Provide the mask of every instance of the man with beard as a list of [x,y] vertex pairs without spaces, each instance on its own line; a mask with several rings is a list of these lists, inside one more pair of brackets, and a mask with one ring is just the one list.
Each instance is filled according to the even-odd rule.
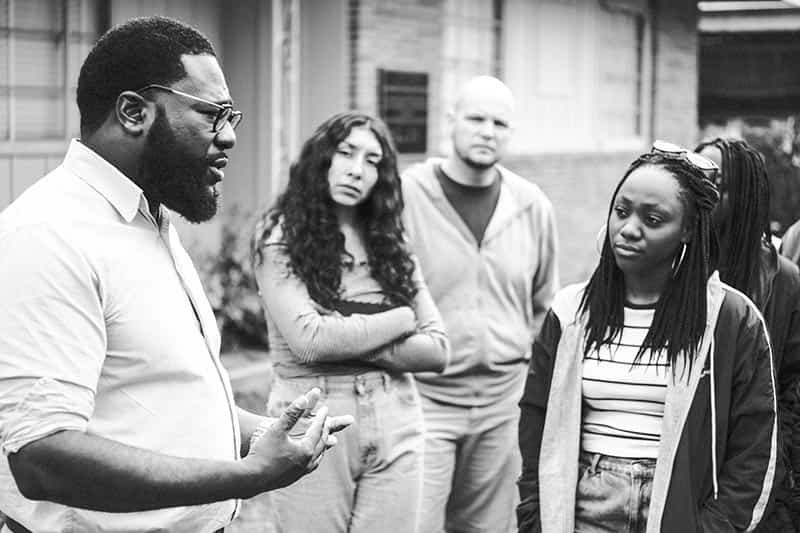
[[409,168],[403,173],[404,219],[412,248],[418,257],[427,282],[442,315],[451,344],[451,363],[442,374],[421,373],[416,376],[423,403],[426,427],[424,482],[420,532],[504,532],[514,530],[515,484],[521,469],[517,440],[518,409],[532,342],[557,287],[556,234],[551,204],[538,187],[498,164],[507,146],[511,132],[514,102],[509,88],[497,79],[483,76],[469,81],[460,92],[449,118],[452,148],[448,158],[433,158]]
[[[194,267],[180,243],[167,208],[194,222],[209,220],[217,211],[217,191],[242,113],[235,111],[211,43],[194,29],[168,18],[138,18],[108,31],[97,43],[82,66],[76,94],[81,115],[81,139],[72,142],[62,164],[27,190],[0,215],[0,441],[6,460],[0,462],[0,509],[9,516],[5,531],[213,532],[223,529],[235,516],[240,499],[287,485],[318,467],[324,450],[336,443],[332,433],[350,424],[351,417],[327,417],[327,408],[316,406],[319,395],[317,388],[296,399],[278,419],[267,419],[235,407],[230,384],[219,357],[220,335]],[[309,418],[308,429],[297,438],[287,433],[303,415]]]

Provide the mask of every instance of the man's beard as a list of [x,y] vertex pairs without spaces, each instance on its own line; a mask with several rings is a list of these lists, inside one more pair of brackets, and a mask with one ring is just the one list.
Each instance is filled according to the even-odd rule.
[[215,181],[209,174],[208,163],[205,159],[189,154],[185,148],[180,145],[163,113],[159,112],[149,132],[143,157],[144,172],[148,178],[143,189],[150,205],[161,204],[178,213],[191,223],[199,223],[209,220],[216,214],[218,207],[218,191],[208,188]]

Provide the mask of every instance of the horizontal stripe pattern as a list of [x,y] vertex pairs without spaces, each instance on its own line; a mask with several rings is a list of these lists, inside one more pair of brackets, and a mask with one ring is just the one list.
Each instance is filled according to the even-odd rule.
[[639,458],[656,458],[661,435],[661,427],[669,366],[664,356],[651,359],[651,353],[646,351],[638,363],[633,362],[652,322],[655,308],[636,308],[626,307],[624,313],[624,326],[614,343],[602,346],[599,350],[587,355],[583,363],[582,392],[583,396],[582,447],[587,452],[620,457]]

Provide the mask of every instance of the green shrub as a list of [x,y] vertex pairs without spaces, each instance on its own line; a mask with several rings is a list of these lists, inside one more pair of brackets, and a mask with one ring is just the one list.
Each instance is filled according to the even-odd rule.
[[223,216],[221,244],[217,253],[201,253],[195,261],[200,277],[215,315],[221,334],[223,352],[241,349],[268,349],[267,327],[261,301],[251,267],[249,245],[256,217],[234,210]]

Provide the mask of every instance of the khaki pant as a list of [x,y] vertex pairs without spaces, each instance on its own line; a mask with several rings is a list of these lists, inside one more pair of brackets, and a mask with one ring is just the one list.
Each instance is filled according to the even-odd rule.
[[519,499],[516,484],[521,472],[521,459],[518,446],[518,430],[519,408],[509,402],[482,407],[470,408],[442,404],[423,398],[426,433],[424,479],[419,533],[505,533],[516,530],[515,510]]

